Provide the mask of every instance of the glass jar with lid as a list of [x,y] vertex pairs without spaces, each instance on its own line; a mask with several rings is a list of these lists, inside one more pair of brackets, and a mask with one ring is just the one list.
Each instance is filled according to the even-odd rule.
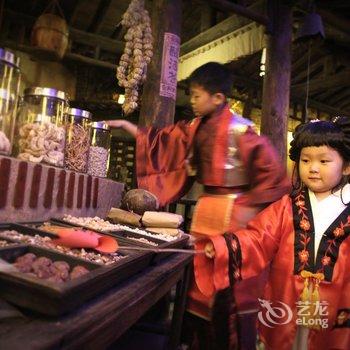
[[64,163],[66,124],[66,117],[65,112],[68,105],[66,93],[55,89],[42,87],[34,87],[25,89],[23,103],[19,114],[18,127],[18,158],[39,163],[41,162],[56,166],[63,167]]
[[93,176],[106,177],[108,169],[109,157],[111,138],[110,128],[106,123],[102,122],[93,122],[92,125],[91,139],[89,155],[89,160],[88,173]]
[[91,113],[85,110],[73,108],[69,108],[67,112],[66,146],[65,151],[65,166],[67,169],[85,173],[87,172],[88,164],[90,143],[91,127],[91,119],[92,117]]
[[18,97],[20,80],[19,58],[16,58],[13,53],[0,48],[0,154],[10,155],[12,151],[13,137]]

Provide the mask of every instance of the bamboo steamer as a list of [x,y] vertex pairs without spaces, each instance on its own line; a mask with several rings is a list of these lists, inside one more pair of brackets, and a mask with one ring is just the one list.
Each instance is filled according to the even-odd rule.
[[68,27],[66,21],[62,17],[49,13],[44,13],[37,19],[33,27],[31,35],[31,44],[36,47],[47,50],[55,52],[59,58],[63,57],[66,51],[68,44],[68,40],[69,32]]

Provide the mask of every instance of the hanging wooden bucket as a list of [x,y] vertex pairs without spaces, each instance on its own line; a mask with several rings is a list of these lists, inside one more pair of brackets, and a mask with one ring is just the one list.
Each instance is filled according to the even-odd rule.
[[59,58],[63,57],[66,51],[68,44],[69,30],[66,21],[62,17],[49,13],[45,13],[38,18],[33,27],[31,35],[31,44],[36,47],[47,50],[55,52]]

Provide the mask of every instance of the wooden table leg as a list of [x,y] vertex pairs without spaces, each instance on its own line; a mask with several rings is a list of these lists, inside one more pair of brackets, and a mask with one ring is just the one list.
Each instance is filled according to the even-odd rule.
[[173,314],[170,332],[168,341],[165,348],[167,350],[175,350],[179,344],[180,340],[182,324],[183,317],[185,310],[187,298],[187,292],[189,284],[190,276],[191,274],[192,264],[188,264],[184,269],[183,278],[177,283],[175,300]]

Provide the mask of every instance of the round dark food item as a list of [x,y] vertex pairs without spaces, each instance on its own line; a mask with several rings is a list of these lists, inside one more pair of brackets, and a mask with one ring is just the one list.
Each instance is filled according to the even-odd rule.
[[53,277],[57,277],[57,278],[62,280],[63,281],[67,280],[69,276],[69,271],[70,267],[68,263],[64,261],[54,261],[50,267],[50,270],[53,275]]
[[36,259],[32,265],[32,268],[37,277],[43,279],[49,278],[52,274],[50,267],[51,267],[52,262],[49,258],[45,257],[40,257]]
[[36,255],[32,253],[28,253],[24,255],[19,257],[18,257],[13,265],[21,272],[26,273],[31,271],[32,269],[32,265],[36,258]]
[[122,199],[121,208],[138,214],[143,215],[145,211],[154,211],[158,210],[159,206],[159,200],[155,195],[148,191],[141,189],[135,189],[128,191]]
[[90,271],[83,266],[78,265],[73,268],[70,274],[70,278],[73,279],[75,279],[88,273]]

